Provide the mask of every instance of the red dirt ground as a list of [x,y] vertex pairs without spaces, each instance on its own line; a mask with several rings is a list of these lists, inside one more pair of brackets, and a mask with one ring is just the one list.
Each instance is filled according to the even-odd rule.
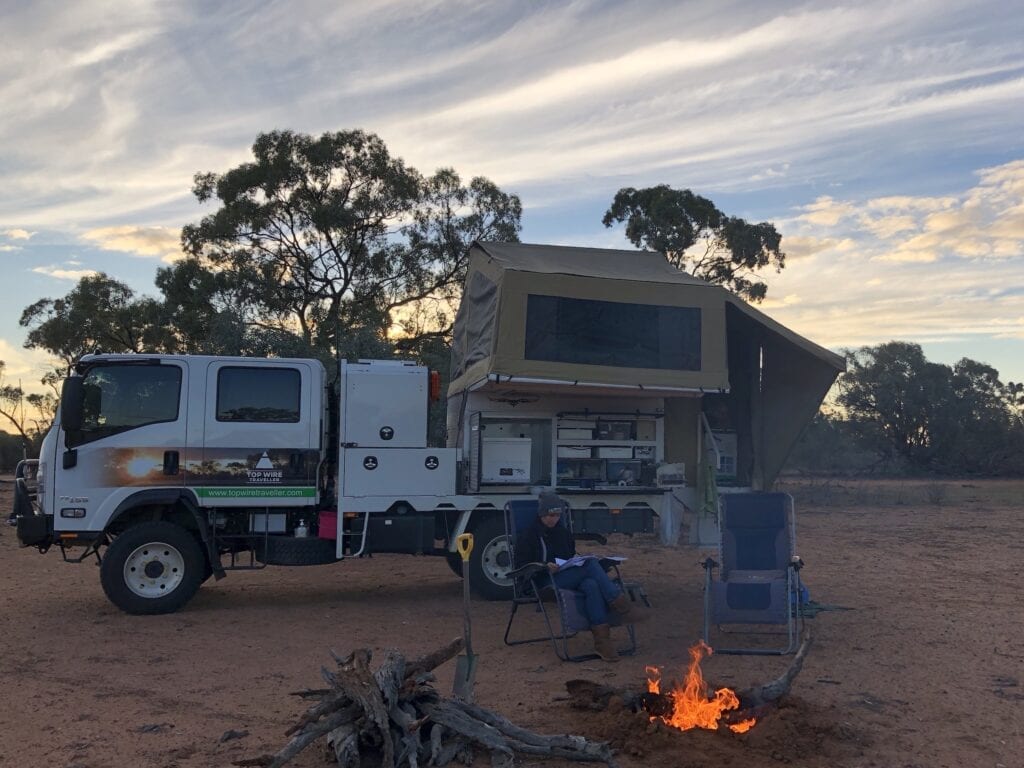
[[[852,609],[822,612],[808,622],[816,641],[788,699],[748,733],[678,732],[623,711],[587,712],[568,708],[563,682],[579,676],[618,686],[641,686],[647,663],[681,673],[700,630],[702,573],[697,549],[663,547],[653,537],[613,538],[607,550],[628,556],[625,573],[644,582],[655,608],[655,619],[640,627],[640,652],[616,665],[560,663],[546,644],[507,648],[502,643],[508,605],[473,602],[474,646],[480,658],[476,701],[539,733],[574,733],[613,743],[621,768],[802,766],[908,768],[1024,766],[1024,612],[1021,605],[1024,546],[1024,482],[864,483],[790,482],[797,501],[799,547],[813,601]],[[319,568],[273,568],[207,583],[184,611],[170,616],[135,617],[122,614],[105,600],[94,564],[64,565],[58,553],[19,549],[12,528],[0,530],[0,679],[0,766],[180,766],[229,766],[234,760],[276,750],[285,743],[284,732],[306,705],[288,692],[319,685],[320,664],[331,665],[328,650],[398,648],[410,658],[434,649],[461,633],[461,587],[441,559],[380,555]],[[786,665],[786,659],[713,655],[703,666],[707,679],[737,688],[774,678]],[[292,763],[297,766],[326,766],[323,753],[314,746]],[[454,663],[438,668],[438,690],[450,692]],[[10,484],[0,485],[0,508],[10,509]],[[221,743],[220,736],[232,729],[249,735]]]

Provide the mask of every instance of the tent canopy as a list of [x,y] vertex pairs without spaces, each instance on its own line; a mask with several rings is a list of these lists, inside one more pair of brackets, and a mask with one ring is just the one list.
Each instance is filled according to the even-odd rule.
[[452,395],[490,377],[627,386],[640,384],[649,389],[725,390],[728,386],[725,352],[725,325],[723,291],[671,267],[660,253],[479,242],[471,245],[466,286],[454,327]]
[[467,280],[454,326],[450,396],[496,381],[558,387],[567,384],[636,392],[637,387],[659,396],[729,392],[740,438],[740,463],[745,465],[744,475],[755,488],[769,486],[796,440],[845,363],[844,358],[796,334],[723,289],[674,268],[657,252],[506,243],[476,242],[470,247]]

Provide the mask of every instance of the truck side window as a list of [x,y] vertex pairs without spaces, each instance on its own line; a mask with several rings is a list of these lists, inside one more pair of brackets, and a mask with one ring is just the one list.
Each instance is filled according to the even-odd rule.
[[216,420],[228,422],[293,423],[300,422],[301,375],[299,370],[290,368],[250,367],[223,367],[218,373]]
[[167,365],[100,365],[91,368],[86,374],[83,383],[84,396],[82,427],[73,444],[84,444],[115,434],[151,424],[176,421],[178,417],[182,375],[180,367]]

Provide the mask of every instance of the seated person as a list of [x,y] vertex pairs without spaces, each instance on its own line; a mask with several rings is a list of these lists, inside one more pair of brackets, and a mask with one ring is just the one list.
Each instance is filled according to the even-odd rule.
[[576,555],[575,541],[567,526],[558,524],[566,508],[565,502],[553,492],[544,491],[539,494],[538,516],[532,524],[518,534],[515,546],[516,560],[520,565],[531,562],[546,563],[556,586],[581,592],[584,596],[584,608],[594,639],[595,650],[602,660],[616,663],[619,659],[610,637],[609,608],[620,615],[622,623],[636,623],[645,618],[644,614],[632,610],[631,601],[618,585],[611,580],[597,559],[586,559],[582,565],[560,569],[554,562],[556,558],[566,560]]

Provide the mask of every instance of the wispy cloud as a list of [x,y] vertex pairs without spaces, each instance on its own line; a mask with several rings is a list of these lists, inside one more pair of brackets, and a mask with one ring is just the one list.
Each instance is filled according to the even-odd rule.
[[87,269],[81,270],[70,270],[55,266],[40,266],[32,269],[32,272],[63,280],[73,281],[77,281],[84,277],[91,276],[98,273],[94,270]]
[[92,229],[85,232],[83,238],[104,249],[117,251],[140,257],[156,257],[165,262],[172,262],[183,258],[180,243],[180,230],[158,226],[143,227],[127,225]]
[[[957,195],[938,198],[909,196],[820,201],[802,208],[794,223],[800,234],[784,238],[783,247],[800,254],[802,259],[779,275],[768,276],[769,298],[764,307],[780,320],[832,347],[874,344],[896,338],[939,342],[987,338],[1024,339],[1024,230],[1020,211],[1024,205],[1024,162],[1016,161],[979,171],[977,184]],[[838,244],[853,242],[857,247],[842,249]],[[840,210],[842,215],[819,215]]]
[[12,240],[28,240],[36,233],[20,228],[12,228],[10,229],[0,230],[0,234]]

